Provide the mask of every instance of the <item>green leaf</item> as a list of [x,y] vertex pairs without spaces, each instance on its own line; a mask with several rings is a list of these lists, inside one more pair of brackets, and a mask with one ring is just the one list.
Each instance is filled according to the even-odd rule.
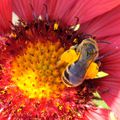
[[96,106],[101,108],[110,109],[109,107],[103,99],[102,101],[102,99],[98,92],[94,92],[96,93],[93,93],[94,97],[92,100],[95,105]]

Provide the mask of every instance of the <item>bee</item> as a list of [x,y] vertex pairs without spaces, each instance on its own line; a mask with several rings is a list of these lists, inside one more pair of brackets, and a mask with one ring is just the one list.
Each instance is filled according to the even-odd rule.
[[62,77],[62,81],[69,87],[76,87],[82,84],[85,79],[85,75],[87,71],[88,68],[92,62],[96,60],[99,54],[99,52],[97,51],[99,51],[97,43],[94,39],[90,38],[86,38],[88,39],[84,39],[80,44],[76,45],[75,46],[74,48],[77,54],[79,54],[79,56],[77,60],[76,61],[72,63],[67,65],[67,66],[63,72]]

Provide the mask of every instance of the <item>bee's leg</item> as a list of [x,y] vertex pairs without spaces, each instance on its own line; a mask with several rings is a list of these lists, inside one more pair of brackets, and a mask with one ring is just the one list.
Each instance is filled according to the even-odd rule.
[[101,43],[111,44],[111,42],[101,40],[96,42]]
[[110,89],[109,88],[105,88],[107,89],[101,90],[98,92],[102,94],[108,93]]
[[108,52],[104,54],[103,55],[98,57],[96,60],[97,61],[98,61],[104,58],[113,54],[115,52]]

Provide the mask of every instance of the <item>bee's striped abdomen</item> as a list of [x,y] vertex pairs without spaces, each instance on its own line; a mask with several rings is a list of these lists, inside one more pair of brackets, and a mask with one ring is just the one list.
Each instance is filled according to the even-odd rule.
[[75,62],[70,65],[68,65],[63,73],[63,74],[62,78],[64,82],[67,86],[72,86],[70,87],[74,86],[78,86],[78,83],[80,85],[83,81],[83,80],[86,70],[85,68],[80,65],[84,65],[83,64],[79,65],[81,64],[77,64],[80,62],[78,61],[76,62]]

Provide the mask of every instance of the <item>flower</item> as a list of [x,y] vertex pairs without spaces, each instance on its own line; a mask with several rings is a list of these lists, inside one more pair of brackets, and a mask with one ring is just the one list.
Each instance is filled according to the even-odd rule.
[[[0,59],[0,119],[42,119],[44,120],[49,119],[53,120],[54,119],[82,119],[86,120],[91,119],[101,119],[105,120],[109,119],[110,110],[114,112],[118,119],[120,118],[119,113],[119,73],[120,68],[119,67],[119,22],[119,18],[120,0],[109,1],[111,0],[95,1],[89,1],[87,0],[83,2],[82,0],[77,1],[73,0],[70,1],[64,0],[59,1],[55,0],[38,0],[34,1],[24,0],[1,0],[0,9],[0,27],[0,50],[1,54]],[[72,45],[74,44],[73,39],[77,37],[80,43],[85,37],[84,34],[86,35],[89,34],[95,36],[99,46],[100,52],[101,69],[109,74],[109,76],[101,79],[96,80],[86,81],[78,87],[72,88],[67,88],[61,81],[61,74],[65,66],[63,66],[57,69],[56,65],[60,55]],[[93,92],[97,90],[110,107],[112,109],[106,110],[102,108],[96,107],[92,101],[92,98],[94,98]],[[12,20],[12,10],[20,17],[19,22],[15,25],[10,25],[10,21]],[[75,24],[77,18],[77,24],[80,23],[80,31],[69,30],[70,26]],[[107,43],[102,43],[103,40],[109,42]]]

